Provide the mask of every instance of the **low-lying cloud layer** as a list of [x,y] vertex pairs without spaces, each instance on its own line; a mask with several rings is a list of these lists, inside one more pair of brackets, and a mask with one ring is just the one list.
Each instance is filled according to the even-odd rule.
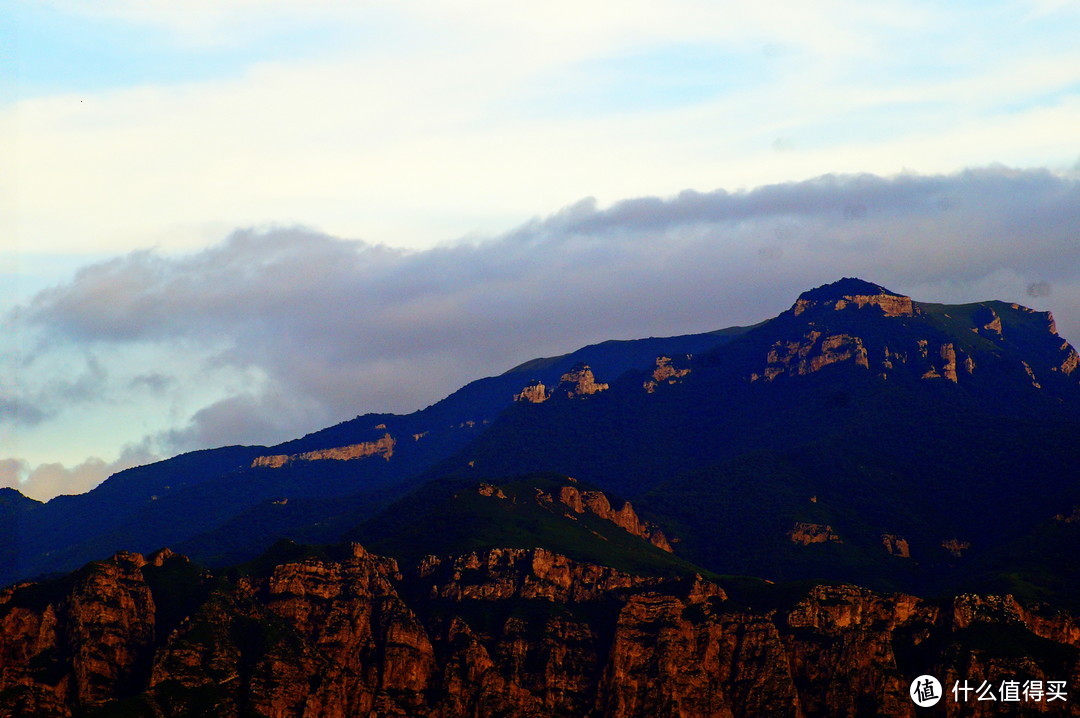
[[42,500],[59,495],[83,493],[93,488],[110,475],[129,468],[151,462],[162,457],[138,447],[130,446],[124,449],[117,461],[107,462],[94,456],[72,467],[66,467],[58,462],[44,463],[32,468],[25,460],[10,458],[0,459],[0,487],[17,487],[30,497]]
[[[218,245],[180,257],[144,250],[86,267],[67,283],[42,292],[17,313],[17,322],[39,339],[21,360],[27,389],[19,395],[24,432],[46,425],[54,407],[95,403],[78,382],[85,375],[116,403],[127,401],[122,388],[166,395],[198,382],[205,398],[146,439],[162,454],[226,443],[271,443],[368,411],[409,411],[433,402],[471,379],[496,373],[531,357],[561,353],[604,339],[697,332],[759,321],[787,308],[801,291],[843,276],[859,276],[927,301],[1011,300],[1054,311],[1063,336],[1080,341],[1080,181],[1039,171],[986,168],[945,176],[833,176],[736,193],[687,191],[673,198],[635,198],[601,210],[589,199],[494,238],[411,252],[337,238],[302,228],[237,231]],[[56,384],[43,375],[51,352],[84,355],[86,370]],[[103,437],[102,451],[143,437]],[[150,357],[165,355],[172,359],[156,365]]]

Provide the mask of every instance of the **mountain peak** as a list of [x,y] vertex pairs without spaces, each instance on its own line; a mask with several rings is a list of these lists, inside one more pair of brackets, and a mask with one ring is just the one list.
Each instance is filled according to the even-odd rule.
[[849,307],[861,309],[867,306],[875,306],[880,308],[886,316],[910,316],[915,313],[910,297],[893,292],[877,284],[853,277],[846,277],[837,281],[817,287],[802,293],[791,309],[796,316],[810,309],[822,307],[839,311]]
[[26,496],[16,489],[12,487],[0,487],[0,507],[7,506],[14,506],[23,508],[41,503],[36,500]]
[[903,296],[889,290],[880,285],[854,277],[845,277],[834,282],[828,283],[802,293],[799,298],[813,300],[841,299],[852,296],[871,296],[878,295]]

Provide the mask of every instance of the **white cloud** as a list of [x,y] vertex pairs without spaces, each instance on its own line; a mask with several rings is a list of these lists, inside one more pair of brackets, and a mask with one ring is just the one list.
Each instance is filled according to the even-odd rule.
[[[87,266],[69,282],[38,294],[20,315],[26,329],[48,341],[26,371],[28,385],[40,385],[40,406],[58,405],[60,394],[76,400],[86,382],[77,376],[50,384],[51,354],[75,351],[110,358],[86,370],[110,405],[64,402],[66,415],[84,429],[82,440],[120,444],[145,435],[147,449],[164,454],[214,445],[279,442],[367,411],[413,411],[482,376],[494,374],[535,356],[560,354],[599,340],[697,332],[759,321],[785,309],[801,291],[843,276],[858,276],[929,301],[1008,300],[1054,310],[1063,336],[1080,338],[1080,257],[1074,229],[1080,225],[1080,183],[1045,172],[998,167],[937,176],[830,176],[736,193],[682,193],[674,197],[630,199],[604,209],[587,200],[492,239],[411,252],[346,240],[299,228],[236,232],[214,247],[179,255],[144,250]],[[45,415],[36,427],[23,423],[24,434],[58,435]],[[1042,283],[1050,290],[1031,297],[1027,287]],[[166,397],[185,397],[166,413]],[[106,409],[114,425],[95,419]]]
[[[302,2],[300,0],[49,0],[52,8],[96,20],[164,32],[178,55],[250,52],[249,65],[182,83],[146,81],[107,90],[23,95],[0,106],[0,275],[19,277],[19,256],[126,255],[94,265],[73,279],[64,271],[0,283],[0,312],[34,293],[40,323],[13,340],[26,359],[1,350],[0,414],[20,411],[18,431],[0,422],[0,443],[39,464],[50,444],[70,464],[141,435],[156,437],[160,450],[230,441],[270,441],[366,410],[416,408],[478,375],[597,339],[698,330],[757,319],[779,311],[775,288],[791,293],[846,273],[942,295],[985,299],[978,291],[1017,286],[1015,300],[1042,299],[1058,309],[1063,332],[1080,335],[1079,320],[1069,317],[1075,283],[1060,259],[1076,249],[1062,219],[1075,219],[1033,171],[909,179],[947,212],[921,206],[884,212],[863,197],[868,185],[850,178],[745,193],[729,206],[748,213],[756,201],[814,196],[837,213],[775,208],[738,219],[679,214],[727,207],[722,193],[678,195],[685,187],[735,189],[835,174],[948,173],[993,162],[1064,169],[1078,157],[1080,59],[1067,24],[1076,2],[1038,0],[953,6],[921,2],[629,0],[618,5],[558,0],[526,9],[499,1]],[[913,197],[903,177],[883,181],[891,198]],[[1050,297],[1026,298],[1026,283],[1049,281]],[[629,302],[619,287],[646,290],[655,302]],[[652,84],[637,82],[638,63],[656,68]],[[287,37],[293,50],[268,54],[261,51]],[[671,198],[605,206],[623,197]],[[692,74],[697,84],[681,97],[681,79]],[[590,307],[565,326],[559,323],[579,306]],[[1048,185],[1075,193],[1074,185],[1056,178]],[[234,227],[257,227],[220,242]]]
[[[60,7],[173,28],[178,34],[230,35],[240,44],[261,41],[236,28],[280,27],[298,19],[356,29],[359,40],[298,59],[256,63],[240,75],[179,85],[146,85],[100,92],[31,97],[0,111],[0,126],[12,138],[20,172],[0,177],[0,195],[17,198],[17,228],[24,246],[43,251],[121,251],[154,243],[171,250],[206,246],[227,226],[309,222],[333,234],[417,247],[498,229],[591,195],[604,199],[806,178],[830,171],[892,173],[904,166],[937,173],[996,160],[1028,166],[1061,163],[1080,119],[1077,103],[1060,95],[1077,82],[1077,51],[1056,41],[1038,49],[1028,40],[1001,44],[968,13],[911,3],[793,2],[764,6],[696,1],[609,4],[549,3],[525,11],[501,2],[432,2],[394,4],[267,2],[142,2],[62,3]],[[612,78],[588,63],[599,60],[616,67],[627,58],[695,45],[729,51],[735,72],[762,76],[754,84],[675,104],[661,91],[639,93],[637,106],[581,109],[580,96],[603,96]],[[924,32],[946,33],[954,25],[960,55],[949,55],[948,45],[919,39]],[[893,78],[895,62],[928,63],[919,77]],[[939,65],[950,71],[945,80],[932,70]],[[580,94],[565,92],[572,79]]]

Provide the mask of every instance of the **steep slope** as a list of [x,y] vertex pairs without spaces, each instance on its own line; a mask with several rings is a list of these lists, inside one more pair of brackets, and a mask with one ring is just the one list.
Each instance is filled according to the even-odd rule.
[[[803,294],[787,312],[708,353],[690,358],[658,358],[654,371],[613,379],[598,374],[589,381],[608,388],[585,394],[554,392],[543,401],[519,401],[460,455],[427,475],[495,475],[526,471],[558,471],[630,497],[638,507],[681,538],[685,557],[719,573],[750,573],[774,578],[848,580],[883,589],[948,592],[962,589],[971,575],[964,565],[1028,535],[1038,525],[1080,503],[1075,471],[1080,464],[1080,377],[1075,350],[1056,333],[1050,315],[996,302],[957,306],[923,304],[860,280],[844,280]],[[1051,553],[1080,549],[1068,536]]]
[[[91,494],[38,504],[14,492],[0,492],[0,529],[44,531],[51,516],[75,522],[83,506],[88,526],[57,526],[58,540],[33,534],[25,566],[77,565],[78,556],[177,540],[221,566],[246,559],[283,534],[329,544],[343,536],[360,542],[314,547],[279,542],[258,560],[210,572],[167,550],[146,557],[126,552],[65,575],[0,591],[0,715],[800,716],[916,715],[906,687],[920,673],[1001,686],[1003,681],[1080,682],[1080,563],[1080,441],[1080,372],[1076,351],[1056,333],[1051,316],[1002,302],[926,305],[862,280],[846,279],[804,293],[780,317],[716,340],[717,335],[600,345],[484,380],[417,414],[366,416],[276,447],[235,447],[192,454],[118,475]],[[942,715],[996,715],[1000,704],[945,701]],[[1080,715],[1071,699],[1019,709]]]
[[44,573],[74,569],[89,560],[123,549],[146,552],[159,545],[184,545],[202,559],[221,565],[253,557],[283,535],[320,541],[332,540],[417,485],[408,480],[467,446],[513,399],[514,393],[530,380],[553,382],[580,361],[593,362],[606,372],[622,373],[633,367],[646,368],[657,352],[682,353],[709,350],[746,330],[734,328],[696,335],[604,342],[560,357],[533,360],[502,375],[475,381],[426,409],[407,415],[367,414],[274,447],[228,447],[198,451],[118,473],[85,495],[59,497],[20,513],[17,536],[0,506],[0,560],[0,585]]
[[0,566],[9,566],[16,565],[19,559],[20,548],[23,544],[27,532],[26,517],[29,513],[41,507],[40,503],[23,495],[15,489],[5,487],[0,489]]
[[[60,498],[19,511],[19,535],[0,547],[13,559],[0,566],[1,581],[72,567],[120,548],[145,551],[162,544],[181,545],[199,559],[219,566],[249,558],[282,536],[317,542],[334,541],[410,492],[449,476],[469,481],[534,473],[562,474],[633,501],[639,512],[675,531],[684,557],[715,572],[764,574],[777,579],[851,580],[881,589],[947,593],[992,575],[1016,573],[1015,552],[1003,550],[1080,503],[1073,475],[1080,458],[1075,436],[1080,426],[1080,371],[1076,352],[1055,331],[1052,316],[995,301],[953,306],[920,303],[863,280],[847,279],[803,293],[788,311],[758,326],[702,335],[599,344],[562,357],[529,362],[501,376],[476,381],[428,409],[405,416],[367,415],[275,447],[234,447],[198,452],[119,474],[85,496]],[[1076,546],[1072,532],[1049,531],[1054,555],[1067,555]],[[1080,585],[1080,570],[1064,569],[1064,585]]]
[[[0,592],[0,714],[15,716],[360,716],[589,716],[600,718],[917,715],[906,693],[912,678],[926,672],[940,677],[947,688],[958,679],[1000,686],[1003,681],[1040,681],[1048,696],[1016,707],[1080,716],[1080,702],[1047,700],[1059,680],[1066,691],[1080,676],[1080,625],[1070,614],[1041,615],[1004,596],[966,595],[938,602],[838,585],[786,592],[764,584],[729,589],[698,577],[644,577],[578,561],[541,549],[496,549],[403,565],[353,544],[320,551],[294,548],[292,558],[266,559],[250,570],[211,575],[166,550],[150,556],[122,553],[49,584],[26,584]],[[944,700],[941,716],[999,716],[1000,702]]]
[[435,482],[390,506],[387,510],[348,533],[346,538],[364,543],[376,552],[413,563],[428,555],[446,556],[496,548],[543,548],[580,560],[644,574],[692,574],[703,570],[673,555],[671,546],[660,527],[640,519],[631,504],[567,477],[530,475],[510,480],[448,480]]

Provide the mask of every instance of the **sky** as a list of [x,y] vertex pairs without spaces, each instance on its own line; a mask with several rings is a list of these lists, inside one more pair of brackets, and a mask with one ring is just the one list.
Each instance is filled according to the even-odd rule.
[[858,276],[926,301],[1008,300],[1055,312],[1062,336],[1080,342],[1080,2],[1071,0],[895,1],[782,1],[548,2],[527,9],[488,0],[365,2],[270,0],[0,0],[0,481],[39,499],[87,490],[116,470],[194,449],[237,443],[272,444],[366,412],[420,409],[473,379],[602,340],[697,332],[759,321],[786,309],[801,291],[843,276]]

